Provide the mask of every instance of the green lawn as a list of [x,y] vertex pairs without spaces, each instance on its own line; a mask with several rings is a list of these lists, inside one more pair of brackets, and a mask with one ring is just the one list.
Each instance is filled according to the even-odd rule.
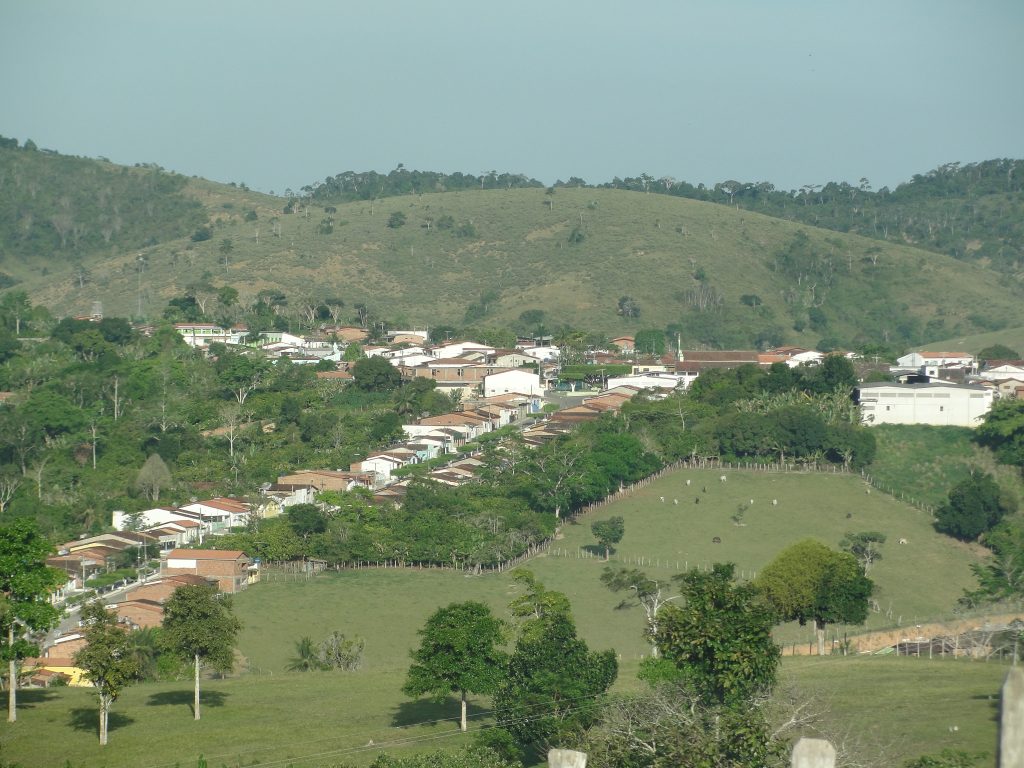
[[[73,768],[190,767],[202,752],[212,766],[368,764],[375,750],[360,750],[372,739],[376,745],[399,743],[407,751],[457,743],[456,703],[410,702],[399,692],[418,630],[435,607],[468,599],[487,601],[502,616],[516,591],[509,575],[467,576],[452,572],[390,570],[326,573],[310,581],[262,583],[235,598],[244,627],[239,643],[248,671],[230,679],[207,681],[203,721],[192,722],[189,681],[134,686],[115,705],[110,744],[104,751],[96,745],[95,702],[87,690],[26,691],[18,724],[0,728],[1,758],[32,766],[60,765],[69,757]],[[651,572],[666,577],[683,567],[732,559],[741,573],[750,576],[793,540],[810,535],[834,547],[845,531],[880,530],[890,535],[882,560],[872,571],[883,613],[871,615],[869,627],[911,623],[948,614],[960,591],[969,584],[973,551],[932,532],[926,514],[878,493],[866,494],[861,480],[848,476],[782,475],[728,471],[726,484],[718,481],[719,472],[677,472],[565,530],[551,551],[528,565],[547,586],[569,594],[580,631],[593,649],[614,648],[622,655],[619,690],[634,687],[638,659],[649,651],[640,635],[643,621],[640,609],[615,610],[619,599],[599,585],[602,562],[583,548],[593,544],[589,522],[618,513],[626,519],[626,534],[614,557],[619,561],[654,560]],[[996,664],[829,658],[785,660],[786,678],[817,689],[829,689],[837,719],[879,739],[905,742],[905,756],[932,750],[934,743],[984,750],[995,734],[988,697],[996,690],[1001,673]],[[366,638],[365,667],[356,673],[286,673],[294,642],[305,634],[317,641],[334,629]],[[782,627],[780,640],[806,642],[810,634],[805,628]],[[729,521],[739,504],[754,500],[740,528]],[[486,699],[473,701],[476,726],[486,721]],[[953,723],[961,726],[954,736],[946,730]]]

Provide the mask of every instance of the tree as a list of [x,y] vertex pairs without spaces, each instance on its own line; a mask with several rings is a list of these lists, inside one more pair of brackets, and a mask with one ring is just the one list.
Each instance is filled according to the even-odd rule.
[[935,529],[941,532],[963,541],[973,541],[996,525],[1007,515],[1015,511],[1016,506],[1012,498],[1003,493],[995,479],[988,473],[973,472],[971,476],[958,484],[949,492],[947,502],[941,505],[936,512]]
[[709,573],[694,569],[674,577],[680,587],[680,603],[665,606],[655,639],[664,658],[673,662],[704,703],[714,705],[732,705],[766,695],[774,687],[781,654],[771,637],[775,617],[773,609],[753,585],[734,583],[735,567],[730,563],[715,563]]
[[847,533],[839,543],[841,549],[853,555],[861,565],[866,574],[874,562],[882,559],[880,547],[886,540],[886,534],[876,531],[868,531],[856,533]]
[[218,595],[216,588],[203,586],[182,586],[175,591],[164,606],[163,632],[167,648],[184,660],[194,663],[194,719],[200,720],[200,671],[202,666],[207,665],[219,670],[228,671],[233,668],[233,651],[237,635],[242,626],[233,613],[230,598],[225,595]]
[[[661,610],[671,601],[676,600],[679,596],[670,597],[665,594],[666,585],[649,577],[646,573],[638,569],[620,568],[616,570],[606,566],[601,577],[601,582],[613,592],[627,591],[644,610],[647,624],[644,634],[647,639],[654,641],[658,633],[658,617]],[[628,606],[629,596],[618,607],[623,608]],[[657,655],[658,649],[655,643],[654,654]]]
[[135,680],[139,672],[138,664],[131,654],[128,633],[119,623],[115,612],[107,610],[100,600],[89,604],[82,610],[81,619],[85,628],[83,632],[87,644],[74,655],[75,665],[85,670],[85,675],[93,684],[100,702],[99,719],[99,741],[102,746],[108,744],[108,724],[110,707],[118,698],[123,689]]
[[326,669],[317,654],[317,648],[309,636],[304,636],[295,642],[295,648],[296,656],[292,658],[286,666],[287,671],[314,671]]
[[401,375],[397,368],[384,358],[378,357],[361,358],[353,365],[351,370],[355,386],[365,391],[388,392],[397,388],[401,382]]
[[455,603],[437,610],[418,633],[422,638],[420,647],[411,653],[414,662],[409,669],[403,691],[406,695],[418,697],[428,693],[440,703],[451,693],[459,693],[461,701],[460,728],[464,733],[467,729],[467,693],[488,694],[496,690],[507,656],[498,647],[504,640],[504,623],[492,615],[490,608],[480,602],[469,601],[462,603]]
[[617,313],[622,316],[628,318],[635,318],[640,316],[640,307],[638,302],[633,298],[627,295],[623,295],[618,301],[618,308]]
[[512,600],[509,605],[509,609],[514,617],[527,620],[527,624],[532,620],[558,613],[568,614],[571,608],[568,597],[563,593],[547,589],[528,569],[518,568],[512,572],[513,579],[516,584],[525,588],[525,592]]
[[616,678],[618,670],[615,651],[591,652],[585,642],[578,638],[572,618],[568,613],[554,613],[528,622],[533,626],[522,634],[509,661],[507,672],[495,692],[494,703],[498,725],[508,731],[522,744],[536,747],[559,746],[594,723],[599,709],[601,696],[608,690]]
[[995,344],[987,347],[979,351],[976,356],[979,361],[986,363],[993,360],[1020,360],[1021,356],[1017,351],[1002,344]]
[[978,587],[971,591],[966,591],[960,602],[968,607],[1005,601],[1011,602],[1024,600],[1024,523],[1016,518],[1002,522],[987,535],[985,543],[992,553],[992,557],[984,563],[971,563],[971,569],[978,582]]
[[150,501],[158,501],[161,488],[171,485],[172,477],[166,464],[158,454],[154,453],[147,458],[136,479],[136,487],[146,495]]
[[624,519],[620,516],[614,516],[606,520],[594,521],[591,525],[591,530],[599,545],[604,550],[606,562],[609,558],[611,548],[622,540],[624,533]]
[[305,503],[291,506],[287,511],[288,522],[294,532],[305,540],[310,534],[323,533],[327,526],[327,520],[319,508],[314,504]]
[[63,573],[46,565],[46,560],[53,552],[53,547],[38,531],[35,522],[26,518],[21,518],[6,526],[0,526],[0,634],[0,650],[4,659],[8,661],[8,722],[16,722],[17,688],[18,670],[21,660],[39,651],[31,639],[31,633],[47,630],[55,626],[60,616],[60,611],[49,602],[49,597],[66,579]]
[[406,217],[404,213],[400,211],[394,211],[389,217],[387,221],[387,225],[389,228],[396,229],[402,227],[406,222]]
[[825,625],[831,623],[862,624],[867,616],[868,602],[873,590],[873,583],[865,576],[861,566],[851,553],[837,552],[816,541],[809,539],[796,543],[783,551],[757,575],[755,585],[763,592],[783,621],[797,620],[802,625],[812,619],[816,628],[819,655],[824,655]]
[[521,763],[504,758],[492,749],[485,746],[474,745],[457,752],[445,751],[440,750],[406,757],[395,757],[385,754],[379,755],[369,768],[520,768]]
[[996,454],[1000,462],[1024,467],[1024,400],[1018,399],[1008,400],[1004,399],[996,402],[976,431],[976,438],[979,443],[992,449]]

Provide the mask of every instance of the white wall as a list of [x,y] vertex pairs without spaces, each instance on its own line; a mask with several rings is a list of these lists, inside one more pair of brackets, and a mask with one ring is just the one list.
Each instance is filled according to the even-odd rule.
[[940,426],[954,426],[977,427],[991,408],[993,399],[993,392],[985,388],[939,384],[913,385],[880,384],[859,387],[862,422],[869,425],[889,423],[896,424],[926,424]]

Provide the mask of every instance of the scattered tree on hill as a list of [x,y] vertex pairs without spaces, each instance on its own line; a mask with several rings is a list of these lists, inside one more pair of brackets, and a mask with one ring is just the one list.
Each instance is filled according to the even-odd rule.
[[8,664],[8,722],[15,722],[17,718],[17,679],[21,660],[38,652],[38,646],[31,640],[33,633],[47,630],[56,625],[61,612],[49,602],[49,595],[66,580],[63,573],[46,565],[46,560],[53,552],[53,548],[39,532],[34,521],[22,517],[6,526],[0,526],[0,634],[0,652]]
[[840,549],[851,554],[856,558],[867,574],[874,562],[882,559],[881,546],[886,540],[886,534],[876,531],[868,531],[856,533],[847,533],[839,543]]
[[995,344],[987,347],[979,351],[976,356],[978,360],[984,363],[994,360],[1020,360],[1021,356],[1017,351],[1002,344]]
[[152,453],[147,459],[140,470],[136,480],[136,487],[146,495],[147,499],[154,501],[158,501],[161,489],[170,485],[173,479],[166,464],[158,454]]
[[1024,522],[1014,518],[1002,522],[986,535],[985,543],[992,553],[991,558],[985,562],[972,564],[971,569],[978,582],[978,588],[966,592],[959,602],[969,607],[992,603],[1021,601],[1024,597]]
[[467,729],[467,693],[490,694],[497,687],[507,656],[499,647],[504,638],[504,623],[492,615],[490,608],[480,602],[469,601],[462,603],[455,603],[437,610],[418,633],[422,638],[420,647],[411,653],[414,662],[409,670],[403,692],[414,697],[430,694],[439,702],[452,693],[459,694],[461,702],[460,728],[464,733]]
[[837,552],[816,541],[808,539],[797,543],[784,550],[758,574],[755,584],[765,595],[783,621],[798,620],[802,626],[809,620],[813,621],[816,629],[819,655],[825,655],[825,625],[832,623],[860,624],[865,621],[873,585],[854,556],[846,552]]
[[361,667],[365,641],[359,636],[349,639],[344,634],[338,631],[333,631],[319,644],[317,652],[318,658],[326,669],[346,671],[356,671]]
[[234,616],[229,595],[218,595],[216,588],[203,586],[182,586],[175,591],[164,606],[163,635],[167,648],[185,661],[194,663],[194,719],[200,720],[200,673],[202,666],[207,665],[222,671],[231,671],[234,662],[233,652],[238,632],[242,629],[239,620]]
[[781,654],[771,637],[775,614],[753,586],[735,584],[733,564],[715,564],[710,572],[690,571],[676,577],[681,589],[680,602],[665,606],[656,638],[663,658],[644,660],[642,677],[651,684],[650,690],[610,700],[601,713],[601,722],[586,734],[583,745],[594,761],[603,765],[652,765],[681,767],[777,765],[785,750],[785,726],[770,727],[764,706],[776,679]]
[[402,227],[406,222],[406,217],[404,213],[400,211],[394,211],[389,217],[387,221],[387,225],[389,228],[396,229]]
[[519,743],[540,749],[567,743],[595,722],[603,695],[616,679],[618,669],[615,651],[591,652],[585,642],[578,638],[572,618],[568,613],[552,613],[528,623],[532,625],[519,638],[508,664],[508,670],[493,696],[498,725],[508,731]]
[[524,593],[513,599],[508,606],[514,617],[527,620],[538,619],[557,613],[568,613],[571,607],[568,599],[564,593],[547,589],[528,569],[518,568],[512,572],[513,582],[525,589]]
[[640,307],[638,302],[630,296],[624,294],[618,301],[618,314],[623,317],[630,318],[635,318],[640,316]]
[[996,402],[976,431],[976,438],[979,443],[992,449],[1002,463],[1024,467],[1024,400],[1017,399],[1009,400],[1003,399]]
[[599,545],[604,550],[605,562],[609,559],[611,548],[622,540],[624,533],[624,519],[620,516],[614,516],[606,520],[594,521],[591,525],[591,530]]
[[[644,609],[647,625],[644,636],[653,642],[657,636],[659,626],[658,619],[660,610],[680,596],[668,596],[666,584],[650,578],[646,573],[638,569],[630,569],[623,567],[616,570],[606,566],[601,577],[601,583],[615,593],[624,591],[631,593],[616,607],[627,608],[632,598]],[[652,653],[657,656],[658,650],[656,642]]]
[[294,532],[305,540],[311,534],[323,533],[327,527],[327,520],[322,511],[314,504],[305,503],[293,505],[287,509],[288,522]]
[[84,626],[83,634],[87,644],[74,655],[75,665],[83,669],[87,678],[94,684],[99,701],[99,741],[102,746],[108,744],[108,727],[110,706],[118,699],[121,692],[137,678],[139,671],[138,664],[131,654],[128,633],[119,623],[116,613],[108,610],[100,601],[94,601],[82,609],[81,620]]
[[773,609],[753,585],[734,583],[735,566],[730,563],[715,563],[709,573],[694,569],[674,577],[680,588],[680,601],[664,608],[659,628],[655,638],[664,658],[673,662],[687,681],[706,704],[730,705],[765,696],[774,685],[781,653],[771,636],[775,617]]
[[936,512],[935,529],[963,541],[974,541],[1001,521],[1003,517],[1015,511],[1016,506],[1012,498],[1005,494],[992,476],[988,473],[974,472],[970,477],[959,483],[949,492],[947,502],[941,505]]

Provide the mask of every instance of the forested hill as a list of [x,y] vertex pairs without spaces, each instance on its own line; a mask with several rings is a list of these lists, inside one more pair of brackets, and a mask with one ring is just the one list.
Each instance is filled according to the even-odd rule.
[[855,185],[845,182],[805,185],[798,190],[782,191],[767,182],[724,181],[709,188],[643,174],[635,178],[617,179],[601,186],[667,194],[737,206],[768,215],[843,232],[850,232],[882,240],[908,244],[976,262],[1005,274],[1024,275],[1024,160],[1000,159],[968,164],[950,163],[919,175],[891,190],[886,187],[873,191],[869,179],[863,178]]
[[[188,179],[150,165],[127,168],[105,161],[69,156],[38,148],[30,141],[19,147],[17,140],[0,137],[0,241],[5,261],[14,260],[50,270],[56,265],[83,264],[98,254],[144,248],[191,233],[209,218],[201,203],[182,193]],[[10,274],[0,280],[0,288],[14,283]]]

